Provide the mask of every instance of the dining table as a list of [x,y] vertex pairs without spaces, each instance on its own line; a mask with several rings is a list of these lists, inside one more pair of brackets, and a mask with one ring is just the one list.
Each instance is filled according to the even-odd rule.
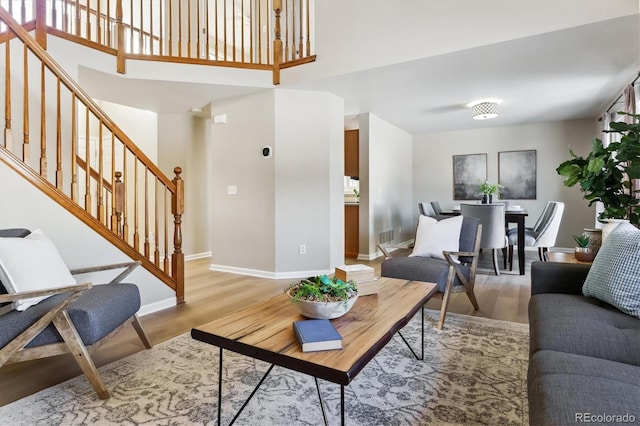
[[[506,224],[513,223],[517,225],[517,253],[519,268],[519,275],[525,275],[525,219],[528,215],[527,209],[509,209],[509,208],[505,210],[505,220]],[[460,209],[453,209],[455,210],[442,211],[440,215],[449,216],[455,216],[460,215]]]

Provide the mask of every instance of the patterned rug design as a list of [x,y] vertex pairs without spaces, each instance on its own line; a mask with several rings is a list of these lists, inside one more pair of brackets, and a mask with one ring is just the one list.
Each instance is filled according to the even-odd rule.
[[[425,309],[425,361],[416,360],[399,336],[395,336],[345,390],[346,425],[482,425],[527,425],[526,369],[528,362],[528,325],[453,314],[448,314],[444,331],[435,330],[437,313]],[[101,373],[111,394],[110,400],[99,400],[85,378],[81,376],[0,408],[0,418],[3,425],[212,425],[217,422],[217,388],[219,349],[192,339],[188,333],[100,368]],[[323,419],[313,378],[276,366],[235,423],[239,425],[322,425]],[[269,364],[224,351],[223,424],[228,424],[268,368]],[[319,380],[329,424],[339,424],[340,396],[339,385]],[[419,348],[420,314],[401,332],[414,348]]]

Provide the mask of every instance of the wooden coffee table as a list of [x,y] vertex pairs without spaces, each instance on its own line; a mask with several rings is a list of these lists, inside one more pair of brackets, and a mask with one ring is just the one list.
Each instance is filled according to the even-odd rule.
[[[304,319],[291,304],[289,298],[283,294],[229,315],[192,329],[191,335],[194,339],[220,347],[218,399],[218,425],[221,421],[223,348],[228,350],[270,363],[271,366],[230,423],[233,424],[274,366],[277,365],[313,376],[317,382],[318,378],[341,385],[341,421],[344,425],[344,389],[379,351],[390,341],[394,334],[400,331],[418,311],[422,312],[421,358],[410,348],[417,358],[424,359],[424,315],[423,306],[437,291],[437,284],[388,278],[379,278],[379,294],[359,297],[349,313],[331,322],[343,338],[343,350],[303,353],[291,327],[294,321]],[[320,404],[325,422],[327,422],[322,400]]]

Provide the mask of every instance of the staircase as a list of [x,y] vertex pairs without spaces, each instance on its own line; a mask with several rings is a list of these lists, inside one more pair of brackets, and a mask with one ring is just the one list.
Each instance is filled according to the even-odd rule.
[[174,168],[174,178],[167,177],[64,71],[29,33],[4,8],[0,6],[0,66],[5,74],[0,86],[4,101],[4,124],[0,160],[134,260],[139,260],[144,268],[175,291],[177,304],[184,302],[184,255],[182,251],[181,221],[184,210],[184,184],[179,167]]

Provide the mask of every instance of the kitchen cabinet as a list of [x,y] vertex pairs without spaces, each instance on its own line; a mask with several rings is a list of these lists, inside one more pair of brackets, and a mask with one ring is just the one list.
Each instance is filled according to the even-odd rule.
[[348,130],[344,132],[344,146],[345,168],[344,175],[347,176],[355,177],[359,176],[359,131],[357,130]]
[[347,203],[345,206],[345,257],[350,258],[357,258],[359,251],[359,205],[356,203]]

